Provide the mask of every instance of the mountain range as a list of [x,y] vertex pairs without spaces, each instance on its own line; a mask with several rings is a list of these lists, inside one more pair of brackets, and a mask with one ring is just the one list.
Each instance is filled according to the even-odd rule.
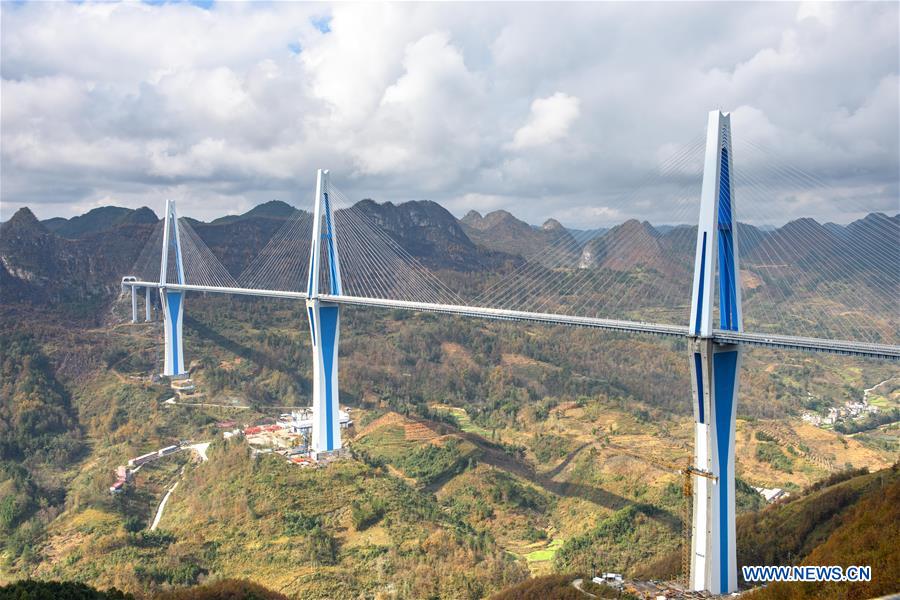
[[[551,269],[594,269],[618,272],[651,271],[680,289],[690,281],[696,235],[696,225],[657,226],[632,219],[604,231],[570,231],[552,218],[537,228],[502,210],[483,215],[473,210],[459,220],[436,202],[377,203],[368,199],[358,202],[353,209],[389,235],[401,248],[433,270],[494,273],[521,263],[523,257]],[[60,305],[73,313],[86,312],[116,291],[118,280],[130,270],[159,220],[149,208],[130,209],[108,205],[70,219],[54,218],[40,221],[25,207],[0,226],[0,280],[4,302]],[[771,231],[740,223],[738,229],[742,269],[746,269],[745,286],[753,287],[764,279],[781,286],[802,272],[805,278],[844,279],[853,274],[877,289],[896,289],[900,276],[895,268],[875,272],[871,266],[900,264],[900,215],[871,214],[845,226],[799,218]],[[193,229],[232,274],[237,275],[254,258],[284,223],[299,211],[286,203],[272,200],[239,215],[228,215],[209,222],[187,219]]]

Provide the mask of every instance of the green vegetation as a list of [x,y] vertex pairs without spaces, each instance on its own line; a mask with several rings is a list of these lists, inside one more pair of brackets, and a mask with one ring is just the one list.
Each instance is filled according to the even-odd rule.
[[855,469],[851,468],[836,472],[823,479],[816,482],[803,490],[803,495],[807,496],[824,488],[833,486],[845,481],[858,477],[869,474],[869,469],[866,467]]
[[598,523],[584,534],[566,540],[555,556],[555,565],[556,570],[579,569],[588,572],[607,570],[627,572],[640,563],[647,560],[664,549],[677,546],[680,542],[680,522],[669,520],[668,516],[658,508],[647,504],[633,504],[620,509]]
[[745,512],[753,511],[762,509],[765,505],[765,499],[743,479],[735,477],[735,492],[736,514],[741,514]]
[[840,421],[834,424],[834,430],[844,434],[849,434],[872,430],[884,424],[900,421],[900,408],[896,407],[889,410],[881,410],[877,413],[871,414],[861,419],[850,421]]
[[60,512],[65,493],[51,473],[83,454],[85,448],[79,423],[68,392],[56,378],[48,360],[32,337],[26,334],[1,334],[2,355],[0,389],[0,538],[7,563],[20,558],[27,564],[39,560],[35,550],[47,524]]
[[397,466],[410,476],[427,485],[436,481],[440,478],[454,475],[466,467],[472,459],[471,455],[463,452],[460,442],[455,439],[451,439],[440,445],[427,445],[415,450],[397,461]]
[[[81,582],[69,582],[25,580],[0,587],[0,599],[5,600],[136,600],[132,594],[122,592],[114,588],[102,592]],[[228,579],[213,583],[161,592],[153,596],[154,600],[289,600],[286,596],[249,581]]]
[[3,349],[0,382],[0,460],[11,460],[41,463],[57,463],[69,461],[78,456],[84,449],[77,417],[66,389],[56,378],[48,360],[31,337],[24,334],[3,334],[0,338],[0,345]]
[[763,431],[759,430],[755,432],[755,436],[756,440],[764,442],[773,442],[773,443],[777,442],[777,439],[769,434]]
[[313,565],[317,566],[326,565],[328,566],[336,564],[338,548],[335,538],[329,533],[320,527],[316,527],[310,531],[306,539],[307,553],[307,559]]
[[563,540],[559,538],[555,539],[545,548],[531,552],[525,555],[526,560],[531,562],[548,561],[555,559],[556,554],[563,545]]
[[[520,568],[499,550],[491,537],[474,530],[463,521],[443,512],[433,498],[376,469],[352,460],[334,464],[324,469],[302,469],[277,457],[251,458],[245,444],[215,442],[209,449],[210,462],[189,469],[168,507],[163,524],[177,541],[163,552],[155,551],[144,555],[149,570],[156,569],[176,577],[194,575],[170,571],[172,565],[188,562],[210,573],[241,573],[252,568],[253,578],[302,597],[311,595],[354,596],[377,588],[380,579],[369,567],[377,561],[401,590],[401,597],[417,597],[421,584],[437,590],[441,597],[477,597],[523,576]],[[382,531],[381,536],[361,545],[347,546],[350,524],[355,532]],[[461,562],[448,571],[448,555]],[[117,569],[116,564],[106,564],[103,569]]]
[[384,502],[380,499],[354,500],[351,504],[351,516],[354,527],[359,531],[362,531],[378,522],[384,515],[386,507]]
[[545,496],[530,486],[524,485],[507,473],[495,471],[488,484],[489,493],[492,500],[498,503],[504,503],[514,508],[542,513],[548,508],[550,504]]
[[793,461],[783,452],[779,446],[771,442],[762,442],[757,446],[756,457],[760,461],[769,463],[776,469],[788,473],[793,473]]
[[283,526],[285,533],[292,536],[300,536],[308,534],[317,528],[321,527],[322,522],[319,517],[305,515],[298,511],[290,511],[282,515],[284,522]]
[[437,405],[432,407],[434,413],[439,414],[443,413],[452,418],[458,428],[465,432],[474,433],[488,439],[494,439],[493,432],[478,426],[473,423],[467,412],[464,408],[441,405]]
[[531,447],[537,460],[542,463],[547,463],[557,459],[565,457],[572,449],[571,443],[564,437],[552,434],[545,434],[543,435],[535,434]]
[[[823,598],[842,599],[879,597],[896,593],[900,560],[895,541],[900,537],[900,472],[896,463],[892,468],[869,474],[845,473],[849,479],[809,491],[801,497],[783,506],[774,506],[759,513],[744,516],[738,521],[739,563],[749,564],[858,565],[869,565],[872,569],[872,581],[856,583],[774,583],[749,595],[754,600],[809,600]],[[762,535],[765,530],[769,532],[764,541]]]
[[100,591],[83,583],[71,582],[23,580],[4,586],[0,586],[0,599],[5,600],[134,600],[134,596],[112,588],[106,591]]
[[871,474],[852,471],[839,474],[829,483],[813,486],[784,505],[772,505],[760,511],[740,515],[737,520],[738,560],[740,564],[759,565],[777,565],[796,564],[831,536],[838,527],[845,523],[850,510],[866,496],[881,497],[890,486],[900,487],[900,474],[896,466]]

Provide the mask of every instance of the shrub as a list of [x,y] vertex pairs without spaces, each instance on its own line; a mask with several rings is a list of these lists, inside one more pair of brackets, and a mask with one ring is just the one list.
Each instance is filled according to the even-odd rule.
[[136,533],[140,531],[144,528],[144,523],[140,518],[133,516],[126,518],[123,524],[125,531],[131,533]]
[[300,512],[289,512],[284,514],[283,518],[284,522],[284,531],[289,535],[305,535],[321,525],[321,519],[318,517],[305,515]]
[[756,431],[755,437],[758,441],[767,442],[775,442],[777,441],[774,437],[767,433],[762,431]]
[[129,540],[132,545],[143,548],[165,547],[175,542],[176,538],[173,534],[161,530],[151,531],[140,531],[129,536]]
[[562,458],[567,455],[570,450],[570,443],[566,438],[552,434],[538,435],[536,434],[532,443],[532,449],[537,460],[542,463],[546,463],[557,458]]
[[779,447],[772,443],[768,442],[764,442],[757,447],[756,456],[758,460],[771,464],[774,468],[788,473],[792,473],[793,464],[790,458],[783,453]]
[[104,592],[79,582],[38,581],[32,580],[23,580],[4,586],[0,586],[0,598],[15,600],[135,600],[133,595],[112,588]]
[[337,555],[337,544],[335,539],[327,532],[319,527],[315,527],[311,532],[307,539],[307,548],[308,558],[314,565],[332,565],[336,563]]
[[435,445],[428,445],[416,450],[398,461],[398,466],[408,475],[427,485],[437,480],[442,476],[455,474],[460,472],[465,468],[467,461],[463,459],[457,440],[451,439],[441,446]]
[[354,500],[351,504],[351,517],[354,527],[359,531],[364,530],[381,520],[385,512],[385,505],[383,501],[379,499],[374,499],[370,501],[360,501]]

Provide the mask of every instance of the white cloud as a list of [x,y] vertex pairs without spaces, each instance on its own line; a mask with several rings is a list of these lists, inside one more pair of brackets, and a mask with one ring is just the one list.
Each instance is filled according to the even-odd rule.
[[[70,216],[103,201],[158,209],[166,196],[182,198],[181,211],[205,219],[274,198],[307,205],[316,167],[331,168],[333,180],[353,196],[396,201],[426,197],[446,204],[458,214],[503,207],[536,224],[551,216],[584,228],[631,216],[669,223],[675,216],[669,197],[689,195],[698,162],[687,161],[662,177],[659,166],[703,133],[709,108],[733,109],[736,144],[749,140],[778,152],[825,185],[802,204],[824,219],[839,219],[850,196],[869,207],[896,207],[900,157],[898,107],[898,5],[890,3],[789,4],[785,3],[653,4],[469,4],[464,12],[449,4],[390,4],[220,3],[207,10],[188,4],[1,3],[0,27],[0,209],[5,220],[21,205],[30,205],[40,217]],[[766,158],[737,147],[738,168],[753,176]],[[809,193],[783,177],[773,197],[808,198]],[[328,19],[328,32],[315,25]]]
[[467,69],[460,51],[450,43],[449,36],[443,32],[435,32],[424,36],[405,47],[403,63],[404,72],[384,92],[380,102],[364,128],[363,145],[353,151],[358,161],[359,175],[381,175],[390,174],[401,177],[414,173],[423,186],[423,191],[447,183],[466,164],[466,157],[460,150],[467,148],[477,152],[478,136],[468,135],[478,131],[477,108],[484,98],[480,78]]
[[531,111],[527,122],[516,131],[510,147],[517,150],[546,145],[563,139],[568,133],[571,126],[580,115],[580,102],[577,97],[573,97],[561,92],[557,92],[550,97],[535,99],[531,105]]
[[829,26],[833,24],[835,19],[835,12],[834,7],[831,3],[818,1],[812,1],[810,2],[801,2],[798,7],[797,12],[797,20],[801,21],[804,19],[809,18],[817,20],[824,24]]

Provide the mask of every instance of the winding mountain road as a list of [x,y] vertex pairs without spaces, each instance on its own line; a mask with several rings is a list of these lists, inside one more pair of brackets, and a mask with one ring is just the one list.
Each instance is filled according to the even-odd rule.
[[159,505],[154,519],[149,530],[154,532],[157,528],[162,517],[164,509],[168,501],[170,496],[178,486],[179,480],[169,489],[163,498]]
[[[180,481],[180,479],[173,484],[165,494],[159,505],[154,519],[150,527],[150,531],[156,530],[162,517],[165,507],[171,495],[177,487]],[[208,457],[206,452],[211,442],[200,442],[186,447],[196,452],[203,462],[207,461]],[[183,467],[180,474],[182,478],[185,471]]]

